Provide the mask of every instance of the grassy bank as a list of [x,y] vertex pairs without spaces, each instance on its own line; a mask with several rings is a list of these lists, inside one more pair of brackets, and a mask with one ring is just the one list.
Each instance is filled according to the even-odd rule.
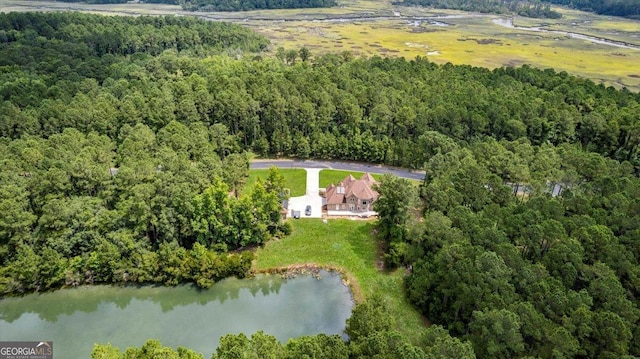
[[293,230],[291,235],[281,240],[269,242],[265,247],[257,250],[253,268],[259,271],[308,263],[344,270],[349,281],[354,287],[354,296],[358,299],[365,299],[376,293],[386,298],[389,303],[392,316],[396,319],[397,329],[413,340],[417,340],[421,329],[424,328],[424,320],[411,306],[405,298],[402,284],[404,271],[400,270],[390,273],[378,270],[377,243],[372,237],[373,221],[331,220],[325,224],[319,219],[292,220]]

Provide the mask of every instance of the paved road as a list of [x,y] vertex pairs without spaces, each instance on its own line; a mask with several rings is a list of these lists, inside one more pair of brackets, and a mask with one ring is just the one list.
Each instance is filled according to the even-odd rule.
[[349,162],[329,161],[307,160],[280,160],[261,159],[257,160],[253,160],[250,165],[250,169],[266,169],[272,166],[280,168],[326,168],[331,169],[352,171],[365,172],[380,174],[390,173],[402,178],[420,180],[424,180],[424,172],[379,165]]

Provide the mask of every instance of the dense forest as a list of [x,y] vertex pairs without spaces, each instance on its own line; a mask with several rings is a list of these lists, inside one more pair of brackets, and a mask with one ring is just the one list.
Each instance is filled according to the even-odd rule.
[[[408,181],[386,176],[380,186],[378,233],[384,246],[386,267],[406,267],[407,298],[435,324],[424,332],[424,340],[412,344],[396,332],[380,297],[358,305],[347,325],[348,343],[329,336],[303,337],[282,345],[265,333],[224,336],[215,357],[254,356],[265,349],[276,357],[379,357],[383,358],[486,357],[620,357],[640,354],[640,263],[640,95],[560,73],[528,67],[488,69],[430,63],[426,58],[354,58],[349,54],[314,56],[305,49],[281,51],[272,59],[258,54],[269,42],[242,27],[183,18],[125,18],[67,13],[0,14],[0,244],[0,293],[16,293],[96,282],[152,282],[172,284],[190,280],[205,288],[224,276],[247,274],[253,252],[230,250],[260,245],[291,230],[279,217],[280,202],[286,195],[282,177],[275,169],[251,191],[242,191],[250,155],[328,158],[390,164],[427,171],[419,192]],[[174,352],[154,341],[123,356],[142,359],[153,352]],[[121,358],[120,350],[98,345],[95,358]],[[173,357],[193,357],[187,349],[178,349]]]
[[[264,39],[236,26],[177,18],[106,18],[77,14],[10,14],[0,17],[0,102],[0,136],[15,140],[26,135],[48,137],[69,128],[105,135],[120,145],[123,126],[145,125],[155,134],[174,120],[188,127],[199,124],[224,128],[243,150],[250,150],[261,156],[287,156],[344,159],[419,168],[433,155],[430,136],[435,131],[456,141],[469,142],[490,137],[496,140],[524,141],[531,146],[577,144],[584,150],[629,163],[640,174],[640,134],[637,118],[640,94],[608,87],[552,70],[538,70],[528,66],[490,70],[467,66],[437,65],[424,58],[412,60],[385,58],[355,59],[348,53],[310,57],[308,51],[279,51],[275,59],[251,55],[237,61],[228,56],[204,56],[219,51],[239,57],[245,51],[256,51],[267,45]],[[166,36],[150,36],[157,27],[145,22],[171,23],[171,21],[191,23],[208,28],[232,31],[227,37],[210,36],[203,47],[206,36],[181,30],[166,32]],[[101,22],[139,23],[142,28],[127,33],[116,26],[101,26]],[[511,181],[527,182],[530,176],[524,171]],[[68,25],[47,23],[66,17]]]
[[[100,282],[156,282],[171,284],[192,281],[202,287],[211,286],[216,280],[234,275],[242,277],[248,273],[253,256],[251,252],[228,254],[228,250],[257,245],[288,230],[280,219],[280,202],[284,199],[283,178],[274,172],[245,196],[238,195],[249,169],[249,156],[223,124],[185,123],[172,119],[153,130],[136,118],[135,110],[141,103],[131,102],[121,115],[128,120],[107,131],[115,122],[115,113],[108,103],[116,98],[92,92],[113,79],[106,69],[131,73],[132,68],[116,70],[127,56],[142,58],[170,50],[176,53],[202,54],[217,53],[222,50],[261,49],[267,41],[248,30],[237,26],[172,17],[158,18],[106,17],[70,13],[14,14],[0,16],[0,26],[4,41],[0,44],[2,89],[1,125],[6,131],[0,139],[0,263],[0,294],[13,293]],[[92,124],[84,128],[78,123],[68,123],[48,133],[37,123],[26,124],[20,114],[29,112],[30,103],[49,103],[67,112],[65,101],[81,95],[83,104],[67,114]],[[20,131],[22,125],[40,127],[34,133]],[[120,95],[127,96],[128,90],[122,87]],[[237,196],[227,197],[232,190]]]
[[526,17],[537,18],[561,18],[562,15],[558,12],[551,10],[549,4],[543,4],[539,1],[499,0],[489,0],[485,1],[469,0],[403,0],[392,3],[396,5],[422,6],[445,9],[451,9],[486,13],[507,14],[511,13]]
[[580,10],[597,12],[599,14],[619,16],[640,19],[640,2],[636,0],[608,0],[604,1],[600,0],[540,0],[544,2],[572,7]]
[[[583,358],[616,358],[640,355],[640,264],[640,181],[628,162],[619,162],[568,144],[532,146],[525,141],[486,140],[458,143],[436,132],[431,135],[434,152],[425,164],[426,176],[418,199],[407,180],[388,178],[382,181],[378,203],[380,235],[385,245],[387,265],[410,267],[411,274],[405,279],[408,299],[434,323],[446,327],[452,336],[471,341],[476,356],[482,358],[550,357]],[[525,171],[529,177],[527,189],[514,192],[515,179]],[[413,198],[422,210],[420,216],[415,216],[407,198]],[[551,183],[561,183],[563,189],[557,197],[551,194]]]

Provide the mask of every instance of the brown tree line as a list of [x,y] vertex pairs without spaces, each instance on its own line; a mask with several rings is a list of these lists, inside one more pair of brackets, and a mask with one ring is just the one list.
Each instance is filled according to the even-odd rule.
[[604,1],[590,0],[542,0],[542,1],[571,7],[585,11],[592,11],[599,14],[619,16],[627,17],[636,19],[640,18],[640,2],[633,0],[608,0]]
[[563,15],[556,11],[550,9],[548,2],[544,4],[538,0],[530,1],[500,0],[485,0],[481,1],[473,0],[401,0],[393,3],[396,5],[421,6],[445,9],[452,9],[486,13],[509,14],[509,13],[534,18],[561,18]]
[[[150,3],[180,4],[183,9],[193,11],[246,11],[262,9],[277,9],[300,8],[316,8],[337,6],[336,0],[241,0],[237,1],[223,0],[144,0],[141,2]],[[94,4],[126,3],[128,0],[61,0],[65,2],[80,2]]]
[[178,0],[183,9],[194,11],[246,11],[264,9],[283,9],[306,8],[319,8],[337,6],[336,0]]

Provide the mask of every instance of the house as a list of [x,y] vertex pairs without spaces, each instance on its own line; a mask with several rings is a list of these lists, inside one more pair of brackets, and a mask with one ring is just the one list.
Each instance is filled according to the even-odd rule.
[[328,215],[338,215],[352,213],[370,215],[375,215],[373,208],[373,204],[377,199],[379,195],[372,187],[377,183],[369,173],[365,173],[359,180],[350,175],[336,185],[332,184],[326,188],[325,195]]

